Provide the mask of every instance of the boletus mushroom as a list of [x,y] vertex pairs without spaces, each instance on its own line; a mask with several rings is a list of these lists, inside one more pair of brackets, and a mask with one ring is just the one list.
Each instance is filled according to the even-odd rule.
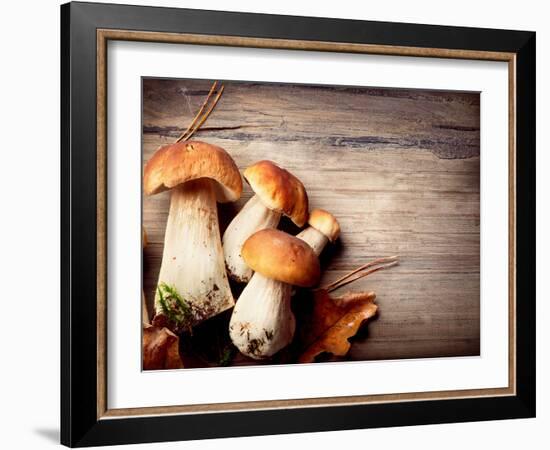
[[310,245],[317,256],[319,256],[328,242],[334,242],[340,236],[340,227],[336,218],[330,213],[322,209],[314,209],[310,214],[308,221],[309,227],[301,231],[296,237],[301,239]]
[[146,164],[144,174],[144,191],[148,196],[171,189],[171,199],[165,234],[163,254],[155,300],[155,315],[164,315],[173,329],[189,328],[232,307],[234,303],[226,272],[220,235],[216,202],[230,202],[238,199],[242,191],[242,179],[236,164],[228,153],[220,147],[199,141],[187,141],[160,147]]
[[265,229],[257,232],[247,239],[242,248],[242,255],[245,261],[255,272],[250,281],[242,292],[233,311],[229,327],[231,340],[241,353],[255,359],[261,359],[269,357],[288,345],[293,339],[296,323],[291,308],[292,286],[310,287],[316,284],[320,277],[320,267],[318,258],[312,248],[304,241],[279,230]]
[[250,185],[255,194],[244,206],[227,227],[222,240],[223,244],[226,266],[231,278],[239,282],[248,282],[252,276],[252,270],[243,259],[241,250],[246,239],[259,230],[277,228],[282,214],[288,216],[297,226],[301,227],[305,224],[308,217],[308,199],[306,191],[301,181],[289,172],[269,160],[260,161],[249,167],[244,172],[244,177]]

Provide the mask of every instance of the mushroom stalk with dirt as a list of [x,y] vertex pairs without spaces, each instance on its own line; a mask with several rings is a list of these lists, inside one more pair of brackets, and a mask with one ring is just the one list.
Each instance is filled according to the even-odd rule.
[[302,240],[281,231],[273,229],[265,229],[255,233],[246,240],[242,248],[242,255],[245,261],[255,272],[239,298],[230,320],[229,331],[232,342],[243,354],[255,359],[262,359],[270,357],[289,344],[293,339],[296,323],[291,307],[292,286],[312,287],[320,280],[320,268],[318,258],[310,246]]
[[232,307],[234,302],[226,273],[220,234],[216,201],[227,202],[238,200],[242,191],[242,180],[236,164],[226,151],[219,147],[199,141],[186,141],[160,147],[145,166],[144,189],[148,196],[171,189],[170,207],[166,227],[163,254],[155,300],[155,315],[162,315],[172,328],[178,331],[191,327]]
[[286,215],[298,226],[304,226],[308,216],[308,198],[304,186],[294,175],[270,161],[264,160],[256,163],[245,170],[243,175],[255,193],[229,224],[223,236],[223,244],[226,266],[231,278],[239,282],[247,282],[251,279],[253,271],[246,263],[242,257],[241,250],[244,243],[251,235],[260,230],[277,228],[282,215]]

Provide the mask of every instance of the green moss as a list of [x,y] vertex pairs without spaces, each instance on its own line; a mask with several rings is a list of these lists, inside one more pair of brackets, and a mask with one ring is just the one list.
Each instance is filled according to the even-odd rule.
[[158,285],[157,289],[159,301],[162,311],[168,318],[172,322],[176,325],[179,330],[184,330],[191,331],[193,316],[189,304],[180,296],[175,287],[169,285],[166,283],[162,282]]

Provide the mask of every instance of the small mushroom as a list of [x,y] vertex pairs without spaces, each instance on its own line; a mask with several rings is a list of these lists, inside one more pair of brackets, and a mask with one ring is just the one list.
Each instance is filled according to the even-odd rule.
[[302,239],[312,247],[312,248],[318,257],[328,242],[333,242],[339,237],[340,231],[340,227],[336,218],[330,213],[322,209],[314,209],[310,214],[308,222],[309,226],[300,232],[296,237]]
[[232,342],[243,354],[255,359],[263,359],[271,356],[289,344],[293,339],[296,323],[291,308],[291,297],[292,285],[307,287],[315,285],[320,277],[320,268],[318,258],[310,246],[302,240],[281,231],[273,229],[265,229],[255,233],[246,240],[242,248],[242,255],[245,261],[255,272],[239,298],[230,320],[229,331]]
[[171,199],[165,234],[164,248],[157,291],[155,297],[155,314],[167,316],[176,328],[182,327],[189,328],[232,307],[234,302],[226,273],[221,242],[216,201],[229,202],[237,200],[242,193],[242,179],[234,161],[225,150],[217,146],[197,141],[187,141],[160,147],[146,165],[144,173],[144,191],[148,196],[171,189]]
[[270,161],[265,160],[248,167],[244,172],[244,177],[250,185],[255,194],[234,218],[228,226],[223,236],[223,246],[226,266],[230,277],[239,282],[248,282],[252,276],[252,270],[244,261],[241,253],[241,249],[246,239],[259,230],[277,228],[282,214],[288,216],[297,226],[302,227],[306,222],[308,215],[308,198],[303,184],[292,174]]

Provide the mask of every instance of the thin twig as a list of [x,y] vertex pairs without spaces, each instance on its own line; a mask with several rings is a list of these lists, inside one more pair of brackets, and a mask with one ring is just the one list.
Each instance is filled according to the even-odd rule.
[[218,82],[214,81],[209,92],[207,96],[193,120],[185,131],[176,139],[175,143],[177,143],[184,139],[194,126],[199,119],[215,90]]
[[334,290],[333,286],[338,284],[357,273],[375,265],[393,262],[398,260],[398,255],[393,256],[380,258],[369,262],[346,274],[331,283],[324,288],[329,290]]
[[390,263],[382,265],[360,273],[355,277],[350,279],[350,278],[346,279],[339,283],[333,283],[325,288],[327,292],[331,292],[346,285],[380,270],[382,270],[398,265],[398,260]]
[[203,116],[201,120],[196,126],[184,139],[184,142],[188,140],[195,134],[208,118],[214,109],[222,95],[224,90],[224,86],[222,85],[217,95],[212,104],[208,110]]

